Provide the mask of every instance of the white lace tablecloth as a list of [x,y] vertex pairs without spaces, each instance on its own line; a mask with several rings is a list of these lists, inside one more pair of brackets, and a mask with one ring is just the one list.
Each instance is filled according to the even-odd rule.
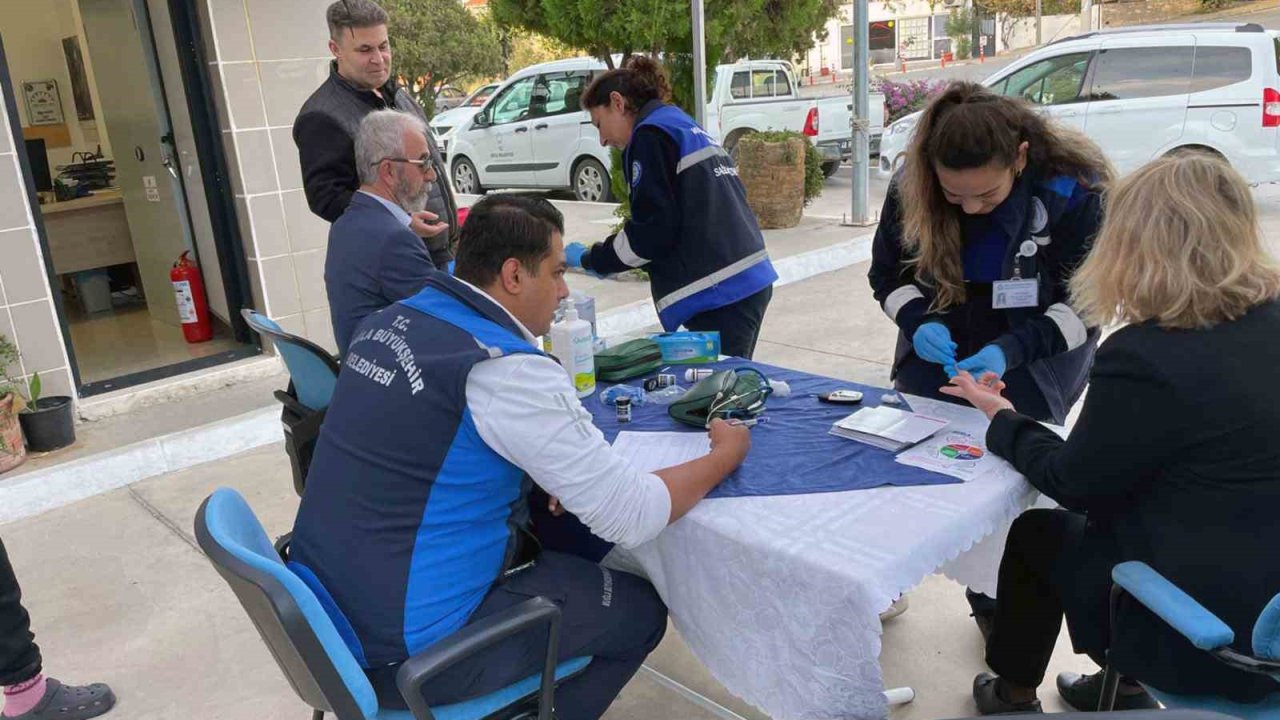
[[[1036,492],[1006,463],[968,483],[789,496],[721,498],[702,502],[653,541],[620,557],[617,549],[609,562],[642,569],[666,601],[675,625],[692,651],[730,691],[778,720],[885,717],[886,711],[879,660],[881,627],[878,616],[898,596],[937,571],[971,587],[994,594],[996,571],[1010,522],[1036,499]],[[987,421],[975,410],[918,398],[908,398],[914,411],[946,417],[981,438]]]

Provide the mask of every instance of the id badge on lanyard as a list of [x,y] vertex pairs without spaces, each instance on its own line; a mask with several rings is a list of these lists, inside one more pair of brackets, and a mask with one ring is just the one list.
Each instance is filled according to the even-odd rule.
[[993,282],[993,309],[1001,310],[1036,307],[1039,303],[1039,284],[1037,278],[1023,279],[1021,275],[1021,259],[1034,257],[1038,251],[1037,243],[1027,239],[1019,246],[1019,250],[1014,259],[1014,275],[1012,279]]

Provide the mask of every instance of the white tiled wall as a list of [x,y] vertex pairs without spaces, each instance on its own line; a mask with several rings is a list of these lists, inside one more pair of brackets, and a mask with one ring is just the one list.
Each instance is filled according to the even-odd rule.
[[63,395],[74,396],[69,360],[55,312],[49,285],[18,160],[13,147],[7,113],[0,111],[0,332],[18,347],[21,356],[16,366],[5,369],[8,376],[25,381],[34,373],[40,373],[45,396]]
[[292,141],[292,123],[303,102],[328,77],[330,56],[324,14],[330,0],[201,0],[202,23],[223,138],[229,162],[256,307],[278,321],[286,330],[300,334],[329,349],[335,350],[324,289],[323,260],[329,224],[309,213],[303,193],[297,150]]

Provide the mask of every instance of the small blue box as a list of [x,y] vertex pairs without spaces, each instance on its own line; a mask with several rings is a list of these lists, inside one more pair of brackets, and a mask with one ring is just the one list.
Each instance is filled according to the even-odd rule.
[[658,343],[664,363],[675,364],[696,364],[717,362],[720,358],[720,337],[718,331],[704,332],[685,331],[650,335],[650,339]]

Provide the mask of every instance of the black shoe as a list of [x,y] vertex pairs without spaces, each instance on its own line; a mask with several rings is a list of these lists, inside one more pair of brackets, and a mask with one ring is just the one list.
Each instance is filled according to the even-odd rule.
[[117,700],[107,685],[99,683],[82,686],[65,685],[53,678],[47,678],[45,694],[35,707],[25,713],[5,720],[86,720],[97,717],[111,710]]
[[978,593],[966,587],[965,596],[971,608],[971,613],[985,642],[989,639],[994,620],[996,600],[984,594]]
[[981,673],[975,679],[973,685],[973,696],[977,706],[978,714],[983,715],[1018,713],[1043,713],[1040,701],[1036,699],[1021,703],[1013,703],[1001,697],[998,691],[1000,678],[989,673]]
[[[1097,711],[1102,689],[1104,672],[1100,671],[1089,675],[1082,675],[1072,672],[1063,672],[1058,675],[1056,683],[1059,694],[1066,703],[1077,711],[1086,712]],[[1117,692],[1113,710],[1133,710],[1160,709],[1160,704],[1144,689],[1137,693],[1129,693]]]

